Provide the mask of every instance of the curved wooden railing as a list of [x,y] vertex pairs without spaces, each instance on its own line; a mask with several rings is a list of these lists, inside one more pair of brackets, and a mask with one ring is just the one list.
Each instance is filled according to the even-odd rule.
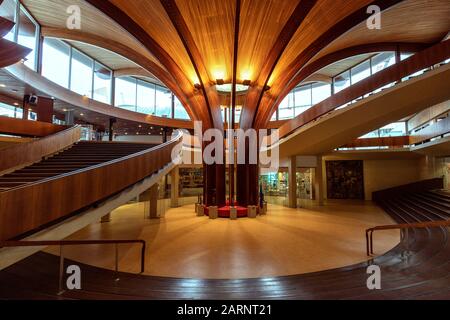
[[95,204],[112,196],[150,176],[172,162],[172,150],[181,140],[182,134],[178,131],[171,141],[150,149],[111,161],[79,170],[16,187],[0,193],[0,241],[15,238],[35,230]]
[[0,158],[0,176],[15,169],[26,166],[39,161],[44,157],[60,151],[72,145],[81,139],[81,126],[74,126],[42,138],[24,143],[2,150],[2,155]]
[[[398,229],[402,231],[402,239],[405,239],[408,245],[408,234],[409,234],[408,230],[411,229],[429,228],[446,227],[450,227],[450,220],[443,220],[441,221],[434,221],[414,223],[407,224],[387,225],[379,226],[367,229],[366,232],[366,251],[368,256],[374,255],[373,244],[373,234],[375,231],[388,230],[394,230]],[[403,231],[406,231],[405,234]]]
[[440,178],[434,178],[420,181],[383,190],[372,192],[372,199],[376,202],[381,200],[387,197],[394,197],[400,193],[411,192],[421,192],[426,191],[444,189],[444,180],[441,176]]
[[28,137],[45,137],[59,132],[67,129],[67,126],[58,125],[50,123],[13,118],[2,116],[0,116],[0,133],[5,134]]
[[[142,244],[141,253],[141,272],[139,273],[144,273],[145,269],[145,261],[146,241],[142,240],[59,240],[61,241],[55,240],[53,241],[0,241],[0,248],[17,247],[30,247],[53,246],[60,246],[60,259],[59,282],[59,294],[64,293],[63,287],[64,265],[63,247],[67,246],[86,245],[100,245],[115,244],[115,270],[117,275],[119,271],[119,249],[118,244]],[[115,281],[119,280],[118,276]]]

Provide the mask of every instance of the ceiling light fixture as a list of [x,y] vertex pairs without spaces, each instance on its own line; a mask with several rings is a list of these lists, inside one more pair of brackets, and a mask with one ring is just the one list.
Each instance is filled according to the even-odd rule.
[[243,85],[248,86],[252,85],[251,84],[251,80],[244,80],[243,83]]
[[3,88],[7,86],[4,84],[0,84],[0,87],[4,87]]
[[200,90],[202,88],[201,84],[197,83],[194,84],[195,89]]
[[223,79],[217,79],[216,82],[217,85],[224,85],[225,83]]

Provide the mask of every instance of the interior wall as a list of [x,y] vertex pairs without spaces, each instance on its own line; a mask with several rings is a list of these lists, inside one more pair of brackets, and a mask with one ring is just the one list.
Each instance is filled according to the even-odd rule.
[[404,160],[364,160],[364,167],[365,196],[366,200],[372,200],[372,193],[381,190],[414,182],[420,180],[419,165],[419,160],[413,159],[406,159]]
[[445,182],[444,187],[448,190],[450,190],[450,158],[446,158],[444,161],[444,184]]
[[419,165],[420,175],[420,180],[430,179],[434,178],[443,177],[444,179],[444,184],[445,188],[450,189],[450,158],[438,158],[430,156],[425,156],[420,159]]

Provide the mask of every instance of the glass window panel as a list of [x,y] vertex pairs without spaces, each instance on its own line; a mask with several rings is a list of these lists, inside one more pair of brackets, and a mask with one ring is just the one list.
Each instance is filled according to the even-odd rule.
[[20,13],[19,20],[18,45],[19,44],[33,50],[25,57],[26,61],[25,60],[25,65],[34,70],[36,69],[36,61],[35,57],[36,53],[37,37],[37,26],[25,13],[23,8],[21,7]]
[[351,83],[350,80],[350,71],[346,71],[339,75],[334,78],[334,83],[335,93],[337,93],[349,87]]
[[95,61],[94,72],[94,88],[93,99],[104,103],[111,104],[111,91],[112,75],[112,71],[107,68],[101,64]]
[[310,106],[312,105],[311,98],[311,87],[312,86],[308,85],[299,88],[294,91],[295,105],[295,107],[301,107]]
[[406,126],[405,122],[396,122],[383,127],[379,130],[380,132],[380,137],[386,137],[405,136],[406,134]]
[[17,107],[13,106],[3,103],[0,102],[0,116],[8,117],[13,118],[22,118],[22,109]]
[[68,89],[69,81],[70,50],[70,48],[68,45],[61,41],[54,39],[49,38],[45,38],[44,41],[43,48],[42,75],[48,79]]
[[283,120],[293,118],[294,116],[294,107],[293,109],[294,102],[293,104],[294,96],[292,92],[288,94],[288,95],[280,104],[278,112],[279,116],[279,120]]
[[75,92],[79,94],[84,95],[88,97],[92,97],[93,64],[93,60],[87,56],[78,51],[74,49],[72,51],[72,63],[71,80],[70,89]]
[[384,52],[372,58],[372,74],[374,74],[378,72],[395,64],[395,53],[393,52]]
[[136,79],[129,77],[125,77],[123,78],[117,78],[115,88],[115,102],[116,106],[127,110],[136,111]]
[[156,114],[155,109],[155,85],[144,81],[138,80],[137,89],[137,112],[147,114],[154,115]]
[[35,121],[37,121],[37,113],[33,112],[34,111],[29,111],[28,114],[28,120]]
[[[2,4],[0,6],[0,17],[2,17],[10,21],[15,22],[15,19],[17,4],[15,0],[4,0]],[[13,27],[8,33],[8,34],[4,36],[4,39],[11,41],[14,41],[14,33],[15,27]]]
[[179,119],[189,120],[190,118],[187,112],[182,104],[177,97],[174,96],[175,102],[174,100],[175,104],[174,110],[175,112],[174,118]]
[[412,56],[414,54],[410,53],[401,53],[401,61],[402,61]]
[[156,85],[156,114],[154,115],[161,117],[168,117],[170,118],[172,114],[172,95],[171,91],[166,88]]
[[273,117],[272,115],[271,121],[277,121],[277,112],[274,112]]
[[312,105],[313,105],[317,104],[331,96],[331,85],[326,83],[316,83],[312,84]]
[[370,62],[370,60],[368,60],[352,68],[351,74],[352,78],[352,84],[354,84],[366,78],[370,77],[371,73]]
[[379,136],[379,130],[374,130],[376,131],[373,131],[365,135],[360,137],[361,138],[378,138]]

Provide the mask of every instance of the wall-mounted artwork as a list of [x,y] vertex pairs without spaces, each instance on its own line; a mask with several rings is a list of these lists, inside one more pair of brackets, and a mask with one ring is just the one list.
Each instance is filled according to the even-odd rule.
[[359,199],[364,200],[365,197],[364,192],[364,184],[363,161],[355,161],[326,161],[327,183],[327,191],[328,199]]

